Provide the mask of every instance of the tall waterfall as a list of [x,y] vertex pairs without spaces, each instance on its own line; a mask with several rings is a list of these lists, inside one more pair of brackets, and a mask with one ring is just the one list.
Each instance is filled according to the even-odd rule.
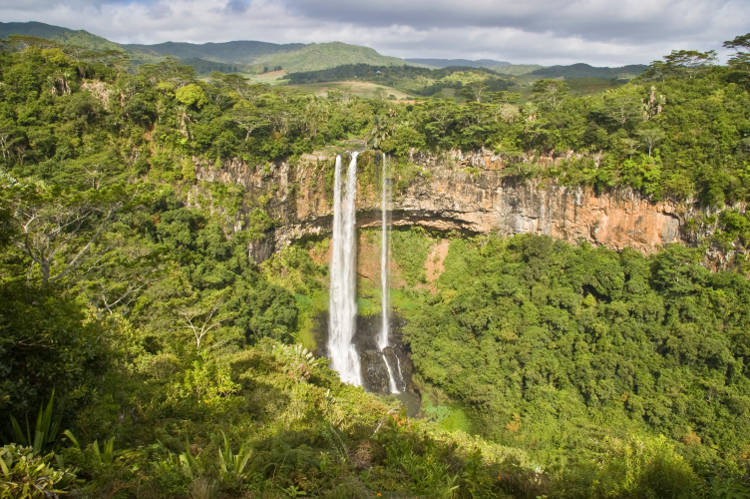
[[[400,393],[396,381],[393,368],[390,364],[385,350],[389,345],[389,296],[388,273],[388,265],[390,257],[388,231],[389,226],[387,213],[389,194],[387,175],[386,155],[384,153],[382,159],[381,184],[381,244],[380,267],[381,289],[381,328],[377,343],[378,348],[382,355],[387,368],[389,379],[389,387],[391,393]],[[398,359],[396,356],[396,361],[398,365]]]
[[357,153],[354,152],[348,167],[343,195],[341,174],[342,166],[341,156],[337,156],[335,165],[332,250],[330,269],[329,331],[328,348],[333,369],[339,372],[342,381],[356,385],[362,385],[362,377],[359,357],[352,341],[355,332],[357,308],[356,297],[356,243],[355,214]]

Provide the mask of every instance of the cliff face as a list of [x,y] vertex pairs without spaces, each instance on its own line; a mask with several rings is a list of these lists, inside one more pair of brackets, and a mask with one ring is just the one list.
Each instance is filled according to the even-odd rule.
[[[585,241],[617,250],[630,247],[649,254],[665,244],[682,240],[680,229],[690,208],[666,202],[650,203],[631,190],[624,189],[598,195],[591,188],[562,186],[550,181],[520,180],[502,176],[502,158],[480,153],[466,155],[455,152],[443,157],[427,156],[415,157],[414,161],[426,174],[416,176],[402,192],[394,194],[393,205],[393,225],[418,225],[433,229],[469,233],[494,233],[505,236],[521,233],[544,234],[574,242]],[[264,195],[267,201],[266,209],[279,223],[266,239],[254,244],[250,252],[258,261],[267,258],[271,252],[301,238],[329,233],[332,219],[330,188],[334,157],[306,155],[295,168],[285,162],[265,171],[234,162],[219,169],[201,165],[197,169],[197,179],[238,183],[255,196]],[[379,226],[379,186],[364,184],[358,191],[358,226]]]

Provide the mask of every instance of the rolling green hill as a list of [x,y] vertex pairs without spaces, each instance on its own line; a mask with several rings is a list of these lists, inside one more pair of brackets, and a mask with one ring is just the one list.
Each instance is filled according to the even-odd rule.
[[529,73],[530,75],[548,78],[562,77],[567,79],[574,78],[595,78],[618,79],[631,79],[646,70],[647,66],[643,65],[630,65],[619,67],[594,67],[584,63],[579,63],[571,65],[563,66],[559,65],[541,68]]
[[288,82],[295,85],[334,82],[356,81],[367,82],[394,88],[408,94],[427,96],[439,95],[447,97],[445,90],[452,89],[450,96],[474,85],[480,85],[487,91],[504,91],[513,85],[509,78],[499,75],[495,72],[486,68],[454,67],[435,69],[402,65],[398,66],[376,66],[364,64],[347,64],[324,70],[299,72],[288,74]]
[[492,68],[495,71],[502,74],[514,76],[519,76],[527,74],[539,69],[543,68],[543,66],[534,64],[512,64],[508,66],[499,66]]
[[508,62],[489,59],[470,60],[464,59],[439,59],[411,58],[406,60],[413,63],[438,68],[442,68],[459,66],[491,69],[500,73],[517,76],[524,75],[546,78],[554,78],[561,77],[569,79],[582,78],[627,79],[631,79],[644,71],[647,66],[643,65],[630,65],[619,67],[596,67],[583,63],[568,65],[558,65],[546,67],[540,65],[526,64],[512,64]]
[[122,45],[130,51],[141,52],[157,56],[172,55],[182,60],[195,59],[233,64],[246,64],[253,63],[260,57],[272,54],[298,50],[306,46],[300,43],[284,44],[279,44],[257,41],[232,41],[224,43],[212,43],[198,44],[175,42],[168,42],[150,45],[136,44]]
[[509,62],[490,59],[469,60],[465,59],[449,59],[427,58],[407,58],[406,61],[435,68],[462,67],[484,68],[493,70],[498,73],[514,76],[524,75],[543,68],[543,66],[534,64],[513,64]]
[[12,35],[33,36],[33,37],[49,39],[62,43],[72,45],[99,50],[122,50],[121,46],[104,38],[95,35],[83,30],[73,30],[66,28],[46,24],[37,22],[10,22],[6,23],[0,22],[0,38],[7,38]]
[[641,65],[632,65],[620,67],[595,67],[582,63],[566,66],[543,67],[538,65],[518,64],[489,59],[472,60],[462,59],[402,59],[381,55],[372,48],[338,42],[311,44],[294,43],[280,44],[258,41],[236,41],[198,44],[179,42],[168,42],[156,44],[118,44],[83,30],[76,30],[35,22],[0,23],[0,39],[14,35],[31,36],[98,50],[122,50],[128,53],[134,65],[157,62],[168,56],[174,56],[184,64],[194,67],[199,74],[206,74],[214,71],[248,73],[263,73],[276,70],[283,70],[287,73],[295,73],[325,70],[345,65],[396,66],[415,66],[443,68],[454,67],[487,68],[502,74],[517,76],[524,75],[542,78],[584,78],[629,79],[643,72],[647,66]]
[[119,44],[82,30],[77,30],[35,22],[15,23],[0,23],[0,38],[6,38],[12,35],[21,35],[49,39],[62,43],[100,50],[123,50],[128,54],[135,65],[158,62],[167,56],[174,56],[182,63],[194,67],[199,74],[206,74],[216,70],[225,72],[260,73],[281,69],[287,72],[312,71],[326,69],[345,64],[366,64],[382,66],[397,66],[411,64],[399,58],[383,56],[371,48],[337,42],[305,45],[301,43],[280,44],[257,41],[238,41],[198,44],[178,42],[168,42],[150,45],[142,44]]
[[[255,41],[232,41],[234,42],[197,44],[169,42],[155,45],[124,45],[135,58],[148,59],[158,58],[170,55],[177,57],[181,62],[194,66],[199,73],[206,73],[216,69],[226,72],[259,73],[282,70],[289,72],[325,70],[343,64],[366,64],[384,66],[394,66],[408,64],[404,60],[381,55],[371,48],[337,42],[305,45],[300,43],[288,44],[278,44]],[[215,68],[216,64],[230,65],[233,69]]]
[[477,67],[492,68],[502,66],[511,66],[510,62],[487,59],[472,60],[464,59],[450,59],[428,58],[407,58],[406,61],[414,63],[439,68],[459,66],[464,67]]
[[349,64],[364,64],[376,66],[399,66],[408,65],[409,63],[399,58],[384,56],[373,49],[368,47],[347,44],[340,42],[330,42],[332,43],[310,44],[295,51],[261,56],[255,62],[256,70],[261,67],[283,69],[288,73],[321,70]]

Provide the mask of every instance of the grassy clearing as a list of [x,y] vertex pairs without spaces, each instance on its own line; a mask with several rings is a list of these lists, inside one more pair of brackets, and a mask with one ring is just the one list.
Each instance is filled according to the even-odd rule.
[[390,87],[369,82],[361,81],[341,81],[339,82],[330,82],[294,85],[288,85],[292,88],[297,88],[314,94],[320,96],[327,96],[330,91],[338,91],[365,98],[384,98],[400,100],[405,99],[413,99],[413,97],[406,93]]

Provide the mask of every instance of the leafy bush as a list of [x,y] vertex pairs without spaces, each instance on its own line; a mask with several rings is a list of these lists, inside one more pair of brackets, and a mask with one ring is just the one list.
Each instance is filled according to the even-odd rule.
[[563,495],[575,497],[586,496],[611,497],[655,497],[686,498],[695,497],[702,486],[701,480],[682,456],[677,453],[674,447],[661,435],[656,437],[605,440],[606,449],[605,454],[598,463],[589,463],[589,467],[581,467],[574,469],[575,476],[566,476]]
[[9,444],[0,448],[0,497],[10,499],[28,499],[54,496],[68,492],[75,482],[75,474],[73,470],[53,463],[56,457],[54,453],[50,453],[42,455],[37,453],[31,447]]

